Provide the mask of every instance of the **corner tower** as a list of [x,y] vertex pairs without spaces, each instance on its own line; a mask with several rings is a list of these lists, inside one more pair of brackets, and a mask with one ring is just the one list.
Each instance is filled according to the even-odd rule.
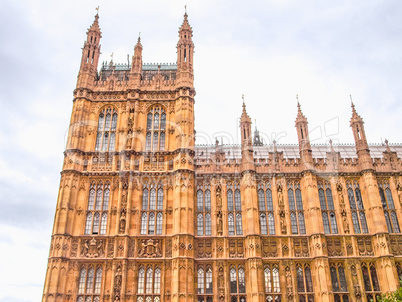
[[77,84],[77,88],[91,88],[96,78],[97,74],[97,70],[100,53],[101,46],[100,45],[101,33],[98,21],[100,15],[96,14],[95,19],[93,23],[87,32],[87,38],[82,49],[82,56],[79,74]]

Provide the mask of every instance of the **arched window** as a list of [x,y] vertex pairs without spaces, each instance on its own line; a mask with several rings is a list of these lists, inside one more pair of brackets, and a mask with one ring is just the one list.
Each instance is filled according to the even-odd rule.
[[[260,227],[261,235],[268,235],[268,233],[271,235],[275,235],[274,211],[273,206],[271,186],[270,182],[264,183],[260,183],[258,186],[258,197],[260,217]],[[268,219],[268,225],[267,222],[267,217]]]
[[242,215],[239,213],[237,213],[236,216],[236,231],[237,235],[241,235],[243,234],[242,229]]
[[100,266],[95,270],[93,266],[89,266],[87,269],[84,265],[80,271],[78,283],[78,290],[77,301],[89,301],[91,302],[100,301],[100,297],[102,281],[102,269]]
[[332,288],[334,293],[334,299],[335,301],[344,302],[348,302],[349,300],[349,292],[347,286],[344,268],[343,268],[342,264],[332,264],[330,268],[330,272],[332,284]]
[[244,299],[246,299],[245,295],[246,289],[245,271],[243,266],[239,265],[238,267],[234,266],[233,265],[230,269],[230,294],[231,298],[230,301],[247,301]]
[[198,294],[204,294],[205,286],[204,272],[203,268],[199,268],[198,273]]
[[205,216],[205,235],[207,236],[211,236],[212,231],[211,214],[209,213],[208,212]]
[[93,268],[91,267],[88,272],[87,284],[86,289],[86,293],[88,294],[92,294],[93,292],[94,275],[95,273]]
[[310,268],[308,264],[298,264],[297,266],[296,264],[297,285],[297,289],[299,296],[300,301],[314,301],[314,296],[312,279],[311,272]]
[[161,183],[157,185],[153,183],[149,184],[148,182],[143,185],[142,205],[141,218],[141,235],[162,235],[163,215],[162,211],[163,209],[163,186]]
[[362,263],[361,265],[361,269],[363,276],[363,280],[365,288],[366,296],[366,297],[369,302],[372,298],[373,301],[378,301],[378,297],[379,297],[381,293],[380,289],[377,275],[375,265],[374,263]]
[[280,291],[279,274],[279,269],[277,264],[273,264],[275,265],[266,265],[264,270],[265,290],[266,297],[265,301],[274,302],[272,301],[279,302],[281,299]]
[[234,224],[234,214],[232,213],[231,212],[228,216],[228,225],[229,235],[235,235]]
[[157,266],[148,265],[146,270],[142,265],[138,271],[138,284],[137,297],[136,301],[152,301],[150,302],[160,301],[161,283],[161,269]]
[[96,272],[95,287],[94,293],[96,294],[100,294],[101,290],[102,273],[102,268],[98,268]]
[[389,234],[390,233],[400,233],[400,230],[396,212],[391,191],[389,187],[389,184],[387,180],[383,180],[385,181],[379,181],[378,184],[379,191],[383,209],[386,222]]
[[[108,181],[104,185],[102,181],[97,184],[92,181],[89,192],[87,214],[85,226],[85,234],[88,235],[92,234],[95,235],[99,234],[104,235],[106,234],[107,218],[107,214],[109,203],[109,199],[110,185]],[[96,195],[95,192],[95,187],[96,189]]]
[[[290,214],[292,234],[306,234],[306,231],[304,217],[303,203],[302,198],[299,182],[289,182],[287,186],[288,190],[288,198]],[[296,199],[296,204],[295,202]]]
[[150,267],[149,267],[146,272],[146,293],[152,293],[153,291],[153,269]]
[[198,214],[197,221],[197,234],[198,236],[202,236],[204,233],[203,220],[203,216],[202,214]]
[[354,226],[354,230],[356,234],[364,233],[368,233],[368,229],[365,214],[361,193],[357,181],[353,181],[353,185],[349,180],[347,184],[348,189],[347,189],[350,206],[352,217],[352,221]]
[[[240,184],[236,182],[235,184],[229,183],[228,182],[227,189],[228,215],[228,219],[229,235],[243,235],[242,226],[241,201]],[[236,225],[236,229],[234,229],[234,224]],[[233,189],[234,191],[234,200],[233,197]]]
[[79,284],[78,289],[78,293],[85,293],[86,274],[86,269],[84,268],[82,268],[80,272]]
[[138,294],[143,294],[144,292],[145,273],[145,271],[143,267],[142,266],[139,270],[138,277]]
[[161,272],[160,268],[156,268],[155,272],[154,285],[154,293],[156,294],[160,294],[160,286],[161,276]]
[[99,115],[97,132],[95,146],[95,151],[115,151],[115,135],[117,123],[117,114],[116,110],[109,106],[103,109]]
[[197,186],[197,203],[196,207],[197,211],[197,236],[212,236],[211,205],[211,196],[210,185],[208,181],[203,183],[199,182]]
[[161,151],[165,150],[165,141],[166,119],[166,115],[163,108],[159,104],[149,109],[147,116],[147,131],[145,149],[147,151],[151,151],[151,145],[152,147],[152,151]]
[[157,215],[157,224],[156,233],[157,235],[161,235],[162,233],[162,222],[163,224],[162,218],[163,220],[162,214],[160,211]]
[[267,233],[267,222],[265,213],[261,213],[263,214],[260,214],[260,220],[261,234],[263,235],[267,235],[268,231]]
[[318,192],[320,203],[322,215],[324,230],[325,234],[336,234],[338,233],[335,213],[334,208],[332,193],[329,182],[318,182]]

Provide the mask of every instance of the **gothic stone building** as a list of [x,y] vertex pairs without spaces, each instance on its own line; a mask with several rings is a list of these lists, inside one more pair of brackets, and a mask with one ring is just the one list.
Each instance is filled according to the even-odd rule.
[[61,178],[43,297],[45,302],[62,301],[86,302],[113,301],[149,302],[172,301],[243,301],[314,301],[359,302],[377,298],[378,294],[397,290],[402,272],[402,239],[399,222],[402,218],[402,145],[371,145],[367,143],[363,121],[352,104],[351,126],[356,144],[348,146],[310,146],[308,123],[299,106],[296,119],[298,146],[262,145],[257,134],[252,141],[251,122],[244,104],[240,121],[241,145],[195,146],[194,118],[193,53],[192,29],[185,14],[179,33],[176,64],[143,64],[140,39],[135,46],[131,64],[104,64],[97,72],[101,34],[97,15],[87,34],[73,102],[71,121]]

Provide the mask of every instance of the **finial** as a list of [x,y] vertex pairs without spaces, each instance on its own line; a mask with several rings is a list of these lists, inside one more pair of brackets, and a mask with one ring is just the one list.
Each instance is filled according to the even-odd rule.
[[333,147],[333,143],[331,138],[329,141],[329,142],[331,150],[331,152],[335,152],[334,148]]
[[187,5],[183,6],[185,7],[185,14],[187,14]]
[[277,140],[273,140],[274,150],[274,152],[277,152],[276,141]]
[[351,94],[350,93],[351,106],[354,110],[354,105]]
[[111,55],[110,54],[111,60],[111,62],[113,62],[113,58],[114,54],[113,51]]
[[387,151],[389,152],[390,150],[389,143],[388,145],[388,141],[385,137],[385,142]]
[[300,105],[299,101],[298,94],[296,94],[297,104],[298,110],[300,110]]
[[96,15],[100,14],[99,13],[99,6],[95,8],[97,12]]

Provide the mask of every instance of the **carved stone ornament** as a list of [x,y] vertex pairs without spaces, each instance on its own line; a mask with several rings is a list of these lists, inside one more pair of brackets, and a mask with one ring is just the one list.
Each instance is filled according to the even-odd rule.
[[150,258],[162,257],[161,250],[159,244],[159,240],[157,240],[150,238],[151,239],[146,239],[142,240],[141,245],[141,247],[139,253],[139,257]]
[[103,257],[104,255],[103,240],[97,240],[93,237],[91,240],[87,239],[82,240],[81,245],[82,245],[81,254],[82,257],[92,258]]

